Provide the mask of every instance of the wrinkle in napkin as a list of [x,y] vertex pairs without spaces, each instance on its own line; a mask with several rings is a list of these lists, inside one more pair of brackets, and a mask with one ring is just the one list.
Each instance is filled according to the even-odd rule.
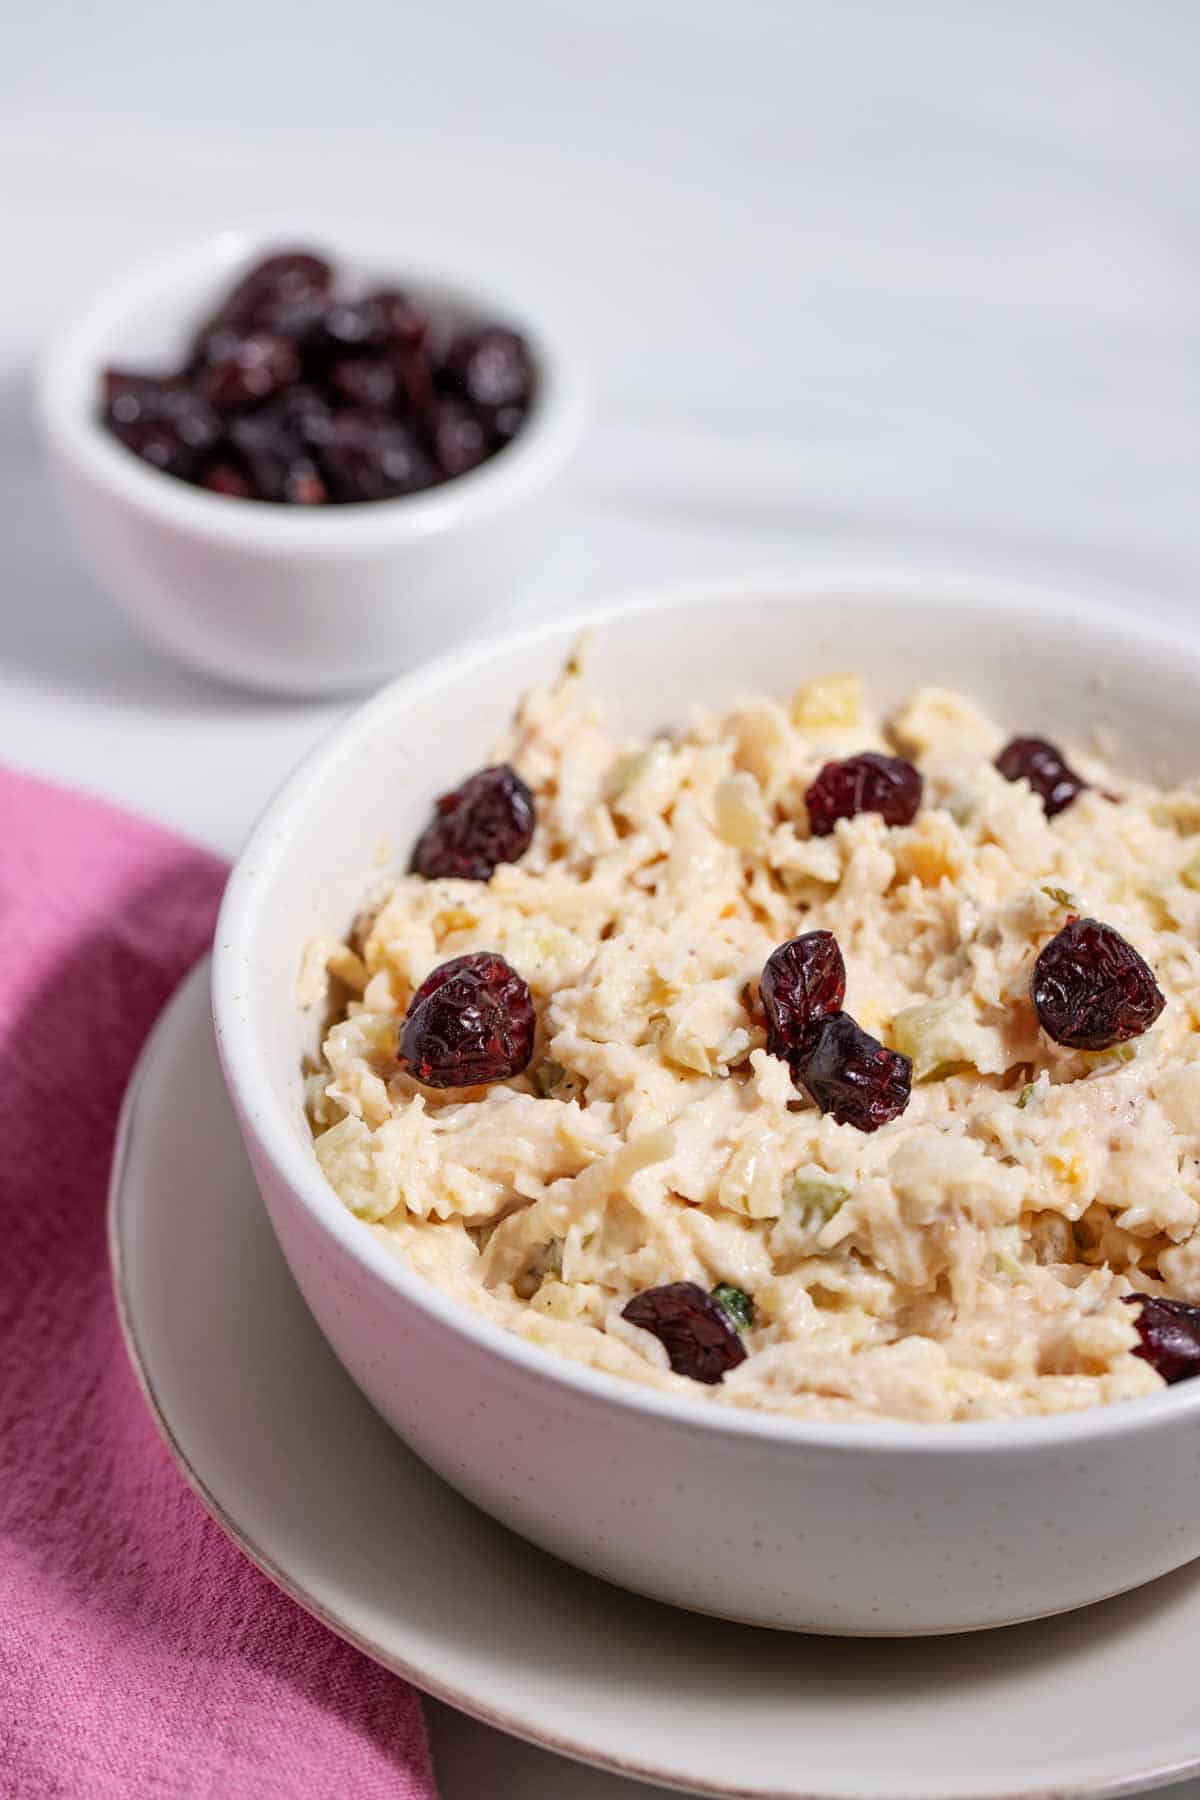
[[222,1536],[176,1471],[145,1409],[123,1349],[110,1288],[105,1237],[105,1191],[121,1097],[146,1033],[180,977],[209,943],[225,872],[218,860],[95,800],[0,770],[0,1792],[12,1800],[140,1800],[342,1800],[436,1800],[420,1701],[412,1689],[334,1636],[281,1593]]

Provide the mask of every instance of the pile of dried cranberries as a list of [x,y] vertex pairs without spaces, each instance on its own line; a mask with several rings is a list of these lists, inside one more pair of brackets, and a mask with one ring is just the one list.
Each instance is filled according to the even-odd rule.
[[814,930],[778,947],[766,961],[759,988],[767,1024],[767,1051],[789,1063],[794,1086],[810,1095],[823,1113],[831,1114],[836,1122],[871,1132],[904,1113],[910,1099],[912,1068],[910,1058],[884,1047],[842,1009],[846,983],[844,959],[835,938],[828,931]]
[[273,253],[248,271],[196,332],[180,368],[165,375],[106,370],[100,421],[129,451],[161,471],[217,494],[297,505],[350,503],[409,495],[463,474],[499,452],[520,430],[534,397],[535,375],[529,348],[519,334],[494,322],[457,330],[398,289],[376,288],[354,299],[337,293],[332,264],[306,251]]

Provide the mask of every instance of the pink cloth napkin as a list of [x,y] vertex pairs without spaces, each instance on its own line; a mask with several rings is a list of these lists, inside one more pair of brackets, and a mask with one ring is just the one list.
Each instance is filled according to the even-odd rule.
[[93,800],[0,771],[0,1794],[15,1800],[74,1795],[99,1800],[204,1796],[204,1800],[374,1800],[436,1800],[421,1707],[415,1692],[332,1635],[279,1592],[221,1535],[178,1476],[144,1408],[123,1350],[110,1293],[104,1234],[105,1189],[120,1098],[139,1049],[164,1000],[210,938],[225,869],[210,856]]

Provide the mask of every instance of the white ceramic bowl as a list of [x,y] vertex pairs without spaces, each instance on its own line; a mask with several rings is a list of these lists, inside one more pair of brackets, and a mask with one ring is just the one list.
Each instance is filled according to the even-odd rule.
[[[233,874],[216,932],[215,1013],[223,1065],[262,1192],[282,1248],[313,1313],[342,1362],[382,1414],[443,1477],[482,1507],[551,1551],[614,1582],[684,1606],[768,1625],[835,1633],[929,1633],[979,1628],[1074,1608],[1146,1581],[1200,1554],[1200,1382],[1101,1410],[1000,1423],[824,1425],[691,1404],[567,1362],[466,1311],[409,1271],[343,1207],[316,1165],[302,1108],[301,1057],[313,1048],[293,998],[300,951],[314,933],[342,930],[360,904],[376,840],[386,833],[404,853],[438,794],[481,761],[521,690],[558,670],[578,625],[557,623],[528,635],[472,647],[404,677],[368,703],[311,756],[268,809]],[[728,587],[596,615],[595,683],[623,727],[654,730],[694,701],[725,702],[740,688],[781,692],[818,673],[858,668],[884,708],[930,679],[972,693],[1005,725],[1078,740],[1100,721],[1118,729],[1126,767],[1178,776],[1200,769],[1200,644],[1079,601],[1009,584],[836,575],[748,588]]]
[[[553,526],[547,503],[580,440],[586,415],[585,380],[567,339],[532,292],[516,293],[457,251],[411,247],[402,228],[284,220],[223,233],[115,283],[55,339],[40,371],[38,407],[46,445],[78,537],[99,582],[130,617],[170,651],[208,673],[246,686],[289,693],[335,693],[371,685],[466,637],[509,596],[521,571],[537,559]],[[392,500],[311,510],[229,499],[187,485],[140,462],[97,424],[101,371],[108,365],[152,370],[176,364],[190,334],[241,270],[260,255],[293,243],[329,254],[348,289],[373,280],[403,286],[464,323],[485,319],[519,328],[530,343],[538,374],[537,396],[522,430],[502,452],[468,474],[422,494]]]

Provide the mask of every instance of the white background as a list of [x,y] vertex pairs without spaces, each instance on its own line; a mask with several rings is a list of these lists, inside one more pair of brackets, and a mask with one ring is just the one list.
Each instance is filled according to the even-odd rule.
[[[791,4],[786,0],[445,0],[421,9],[387,0],[189,0],[31,1],[7,10],[0,78],[0,757],[119,797],[231,855],[275,783],[339,708],[262,701],[207,686],[140,645],[97,593],[62,530],[29,423],[29,365],[59,316],[131,260],[246,214],[309,207],[393,219],[398,237],[456,236],[527,266],[572,311],[597,375],[599,414],[576,479],[567,527],[521,594],[496,596],[501,613],[530,613],[666,578],[884,555],[1054,575],[1141,608],[1191,618],[1200,566],[1200,188],[1200,14],[1189,0]],[[444,1800],[628,1800],[645,1789],[571,1766],[431,1706]]]

